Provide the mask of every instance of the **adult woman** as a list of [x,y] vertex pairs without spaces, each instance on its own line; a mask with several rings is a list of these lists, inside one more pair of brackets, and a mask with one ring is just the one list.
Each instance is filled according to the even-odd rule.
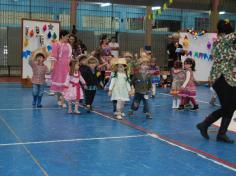
[[234,143],[234,141],[229,138],[226,134],[229,125],[232,118],[233,114],[236,109],[236,53],[236,49],[234,43],[236,37],[236,33],[233,33],[234,30],[228,20],[220,20],[217,25],[218,33],[218,40],[214,43],[213,47],[213,51],[214,61],[211,72],[211,78],[214,82],[213,87],[218,95],[221,106],[221,108],[213,112],[202,122],[197,125],[197,127],[200,131],[202,136],[207,139],[209,139],[207,132],[208,127],[213,123],[222,117],[220,128],[217,137],[217,141],[229,143]]
[[55,61],[52,72],[52,84],[50,89],[57,94],[58,101],[58,105],[63,106],[61,107],[66,107],[62,93],[64,89],[64,85],[67,75],[69,72],[69,63],[71,59],[72,55],[72,49],[69,43],[68,42],[69,36],[69,32],[65,30],[62,30],[60,33],[60,41],[52,45],[52,53],[51,57],[55,59]]
[[76,36],[72,34],[69,36],[69,42],[72,48],[72,53],[73,59],[78,59],[78,56],[82,54],[82,50],[78,42],[78,40]]

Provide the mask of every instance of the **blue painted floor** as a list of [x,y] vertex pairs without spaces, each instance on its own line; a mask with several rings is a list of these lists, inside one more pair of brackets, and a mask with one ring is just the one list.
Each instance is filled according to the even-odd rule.
[[[94,112],[87,114],[85,110],[81,108],[82,115],[71,115],[67,114],[65,109],[59,108],[56,104],[55,98],[47,95],[43,96],[43,109],[33,109],[31,103],[32,99],[31,94],[31,89],[23,88],[18,84],[13,83],[9,84],[0,84],[0,176],[106,176],[209,176],[231,176],[236,175],[236,149],[235,145],[225,144],[214,141],[218,130],[216,127],[211,127],[209,131],[211,139],[208,141],[202,138],[195,126],[199,122],[212,111],[217,108],[208,104],[210,93],[208,88],[203,86],[198,88],[198,97],[200,108],[198,112],[183,111],[179,112],[171,109],[172,103],[172,98],[169,94],[169,89],[159,89],[155,99],[150,99],[151,109],[153,119],[148,121],[142,113],[142,105],[135,116],[119,121],[112,118],[112,105],[106,92],[102,91],[98,91],[94,104]],[[229,136],[236,141],[236,133],[229,132]],[[127,103],[126,108],[127,112],[131,103]]]

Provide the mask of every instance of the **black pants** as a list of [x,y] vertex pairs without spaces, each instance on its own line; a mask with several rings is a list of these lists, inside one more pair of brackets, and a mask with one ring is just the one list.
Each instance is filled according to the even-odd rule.
[[85,104],[88,105],[92,105],[96,92],[96,90],[85,90]]
[[217,134],[224,135],[227,131],[228,127],[233,116],[234,112],[236,109],[236,87],[233,87],[228,84],[223,76],[221,76],[221,77],[217,79],[215,83],[213,84],[213,88],[214,88],[218,96],[221,106],[221,108],[211,113],[204,121],[204,123],[208,126],[209,126],[216,121],[222,117],[221,125],[220,126],[219,133]]

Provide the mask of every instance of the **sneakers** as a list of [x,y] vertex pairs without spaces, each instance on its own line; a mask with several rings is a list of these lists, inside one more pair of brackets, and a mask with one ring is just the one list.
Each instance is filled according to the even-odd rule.
[[123,111],[121,114],[122,117],[125,117],[126,115]]
[[199,106],[198,105],[194,105],[194,107],[189,110],[194,111],[195,111],[199,109]]
[[74,113],[77,114],[81,114],[81,112],[77,110],[74,110]]
[[150,113],[145,113],[146,118],[148,119],[152,119],[152,117]]
[[180,105],[177,110],[181,111],[184,110],[184,105]]
[[117,115],[116,118],[116,119],[121,120],[123,119],[121,115]]

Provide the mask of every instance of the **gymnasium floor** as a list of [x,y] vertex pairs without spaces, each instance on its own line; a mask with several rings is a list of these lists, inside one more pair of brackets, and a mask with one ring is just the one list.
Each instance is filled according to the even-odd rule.
[[[0,176],[115,176],[231,176],[236,175],[236,144],[233,145],[216,142],[217,126],[211,127],[209,132],[211,139],[208,141],[202,138],[195,126],[199,122],[208,114],[216,108],[208,104],[210,93],[208,88],[203,86],[198,88],[198,97],[200,108],[199,112],[182,111],[184,112],[177,112],[171,109],[172,100],[168,93],[168,89],[159,89],[156,98],[151,100],[151,111],[154,119],[150,120],[145,119],[140,108],[133,117],[119,121],[112,119],[112,105],[106,93],[102,91],[98,91],[95,101],[95,111],[87,115],[86,110],[80,109],[84,113],[80,115],[68,115],[65,110],[57,107],[54,97],[43,96],[43,109],[33,109],[31,106],[31,89],[21,88],[20,84],[12,83],[0,83]],[[236,133],[232,131],[227,134],[236,141]],[[232,121],[232,129],[236,131],[236,126],[234,121]],[[125,109],[128,110],[129,106],[128,104]]]

